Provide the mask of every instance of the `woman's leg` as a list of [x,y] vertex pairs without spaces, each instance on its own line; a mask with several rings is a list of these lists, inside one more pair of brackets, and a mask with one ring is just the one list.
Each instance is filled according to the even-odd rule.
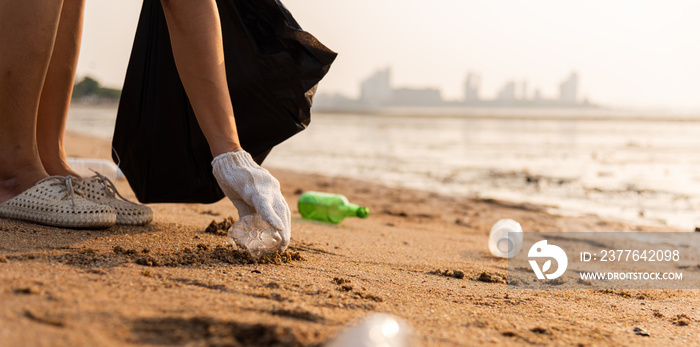
[[80,176],[70,169],[66,162],[66,157],[64,149],[64,133],[73,87],[81,40],[83,21],[84,0],[64,0],[53,50],[39,104],[37,126],[37,144],[41,161],[45,170],[51,175],[68,176],[66,175]]
[[0,0],[0,202],[8,200],[34,185],[40,179],[48,176],[41,163],[36,142],[36,129],[38,105],[56,34],[62,2],[54,0]]
[[240,150],[240,146],[226,76],[220,20],[215,0],[161,0],[164,10],[170,36],[177,69],[200,126],[208,142],[214,157],[220,154]]

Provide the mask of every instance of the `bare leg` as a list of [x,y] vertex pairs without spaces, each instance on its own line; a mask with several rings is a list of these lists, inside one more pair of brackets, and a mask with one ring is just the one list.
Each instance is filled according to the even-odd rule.
[[64,149],[64,134],[66,122],[75,76],[82,33],[84,0],[64,0],[54,46],[39,105],[37,127],[37,143],[41,161],[48,174],[64,176],[69,175],[80,177],[77,173],[71,170],[66,163],[66,157]]
[[57,29],[62,2],[54,0],[0,0],[0,202],[8,200],[29,188],[42,178],[48,176],[40,161],[35,134],[39,99],[50,59]]
[[237,131],[225,73],[223,45],[220,20],[215,0],[161,0],[164,10],[178,72],[194,110],[199,124],[210,146],[212,153],[215,157],[220,154],[241,149]]

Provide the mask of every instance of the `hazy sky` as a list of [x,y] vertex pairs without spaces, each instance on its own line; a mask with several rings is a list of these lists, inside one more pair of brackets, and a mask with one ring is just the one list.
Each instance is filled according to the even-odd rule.
[[[482,76],[481,95],[492,98],[507,81],[528,81],[531,94],[537,87],[546,98],[558,96],[558,84],[573,71],[579,72],[581,94],[594,102],[612,105],[640,107],[664,107],[700,109],[700,36],[700,1],[588,0],[481,0],[283,0],[300,24],[339,55],[330,72],[320,85],[320,93],[339,92],[353,97],[359,95],[359,82],[381,67],[392,66],[393,85],[399,87],[440,87],[446,99],[460,99],[467,71],[477,72]],[[106,85],[121,87],[129,56],[142,0],[92,0],[87,2],[82,51],[78,69],[79,75],[92,74]]]

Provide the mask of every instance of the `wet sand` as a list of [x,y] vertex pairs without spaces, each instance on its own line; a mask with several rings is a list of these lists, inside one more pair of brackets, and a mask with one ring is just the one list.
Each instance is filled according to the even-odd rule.
[[[292,241],[288,252],[257,262],[227,244],[225,233],[206,228],[212,221],[219,222],[237,213],[227,199],[211,205],[183,204],[152,204],[156,221],[145,227],[118,226],[103,230],[73,230],[39,226],[17,221],[0,219],[0,346],[56,345],[61,346],[163,345],[228,346],[245,345],[310,346],[323,344],[352,323],[374,312],[388,312],[404,319],[413,327],[418,343],[427,346],[478,345],[695,345],[700,338],[700,290],[514,290],[507,287],[507,260],[492,257],[486,247],[490,226],[500,218],[514,218],[530,231],[672,231],[668,228],[629,225],[589,216],[572,218],[551,215],[536,205],[453,197],[363,182],[270,169],[279,180],[292,212]],[[296,209],[297,196],[308,190],[338,192],[373,211],[370,219],[347,219],[338,226],[302,220]],[[71,134],[66,145],[70,156],[109,158],[109,141]],[[115,182],[124,196],[134,199],[125,180]]]

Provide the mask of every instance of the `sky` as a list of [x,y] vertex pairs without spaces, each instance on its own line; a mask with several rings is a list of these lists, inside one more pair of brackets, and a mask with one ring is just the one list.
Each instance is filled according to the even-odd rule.
[[[580,95],[596,103],[612,106],[642,108],[700,109],[700,21],[696,19],[700,10],[700,2],[671,0],[435,0],[282,0],[303,28],[340,55],[319,87],[319,93],[340,93],[352,97],[359,96],[359,83],[378,69],[390,66],[394,87],[441,88],[445,100],[461,99],[466,74],[471,71],[481,75],[481,97],[492,98],[509,81],[528,82],[530,96],[538,88],[544,97],[557,98],[559,84],[575,71],[579,75]],[[142,0],[94,1],[87,1],[82,49],[78,67],[78,77],[89,75],[97,78],[105,86],[120,87],[123,82]]]

